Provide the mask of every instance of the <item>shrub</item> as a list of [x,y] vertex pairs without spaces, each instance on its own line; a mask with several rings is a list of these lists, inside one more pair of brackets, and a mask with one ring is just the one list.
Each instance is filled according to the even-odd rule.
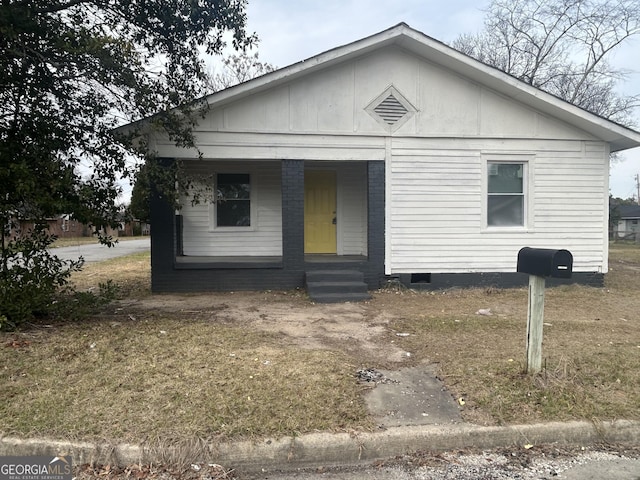
[[2,244],[2,264],[0,274],[0,330],[11,330],[32,319],[50,315],[58,310],[60,300],[75,293],[68,282],[72,272],[80,270],[84,262],[82,258],[77,261],[63,261],[49,251],[49,247],[57,238],[47,232],[44,226],[36,226],[34,229],[7,240]]

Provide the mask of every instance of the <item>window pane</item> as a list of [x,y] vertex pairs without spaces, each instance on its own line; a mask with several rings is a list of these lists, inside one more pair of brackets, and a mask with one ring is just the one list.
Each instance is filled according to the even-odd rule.
[[488,193],[523,193],[523,164],[489,163],[488,166]]
[[250,178],[249,174],[218,174],[217,179],[218,198],[227,199],[250,199]]
[[488,200],[487,218],[489,226],[520,226],[524,225],[524,199],[523,195],[489,195]]
[[222,201],[217,204],[217,226],[250,226],[250,202],[247,200],[225,200],[227,201]]
[[251,222],[250,207],[251,187],[249,174],[217,174],[216,185],[217,190],[216,217],[216,225],[223,227],[250,226]]

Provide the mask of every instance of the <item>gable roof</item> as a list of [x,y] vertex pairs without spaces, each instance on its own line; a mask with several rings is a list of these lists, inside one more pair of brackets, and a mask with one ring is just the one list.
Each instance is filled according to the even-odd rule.
[[386,30],[346,45],[338,47],[238,85],[211,94],[203,98],[213,109],[257,93],[279,86],[317,71],[322,70],[364,55],[376,50],[393,45],[400,47],[424,59],[447,69],[549,116],[563,121],[609,143],[612,152],[623,150],[640,146],[640,133],[587,111],[555,96],[547,93],[520,80],[494,67],[485,64],[446,45],[412,28],[405,23],[401,23]]
[[410,27],[405,23],[401,23],[384,31],[343,46],[336,48],[254,79],[207,96],[206,100],[211,107],[221,106],[244,97],[281,85],[320,69],[324,69],[390,45],[396,45],[434,63],[439,65],[552,117],[554,117],[585,131],[597,138],[610,143],[612,152],[640,146],[640,133],[594,114],[523,82],[512,76],[498,69],[485,64],[446,45]]

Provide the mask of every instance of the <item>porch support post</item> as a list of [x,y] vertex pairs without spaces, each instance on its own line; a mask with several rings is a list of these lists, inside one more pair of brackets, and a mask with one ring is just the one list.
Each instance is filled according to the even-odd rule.
[[304,271],[304,160],[282,160],[282,233],[283,265],[286,270],[299,271]]
[[[166,193],[161,191],[153,182],[150,186],[150,220],[152,232],[151,239],[151,283],[152,291],[162,291],[164,288],[158,288],[165,278],[163,274],[173,270],[176,254],[176,230],[175,211],[173,203]],[[159,168],[170,169],[175,162],[174,158],[159,158],[155,160]]]
[[385,162],[380,160],[378,161],[367,161],[368,197],[367,201],[368,209],[368,233],[367,237],[368,241],[369,277],[368,281],[370,288],[378,288],[384,276],[385,234]]

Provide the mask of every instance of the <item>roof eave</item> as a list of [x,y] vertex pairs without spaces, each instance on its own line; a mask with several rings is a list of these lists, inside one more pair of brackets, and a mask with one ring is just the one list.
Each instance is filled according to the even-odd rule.
[[338,47],[243,83],[212,94],[204,98],[211,108],[217,108],[236,100],[285,84],[318,69],[328,68],[388,45],[397,45],[441,66],[552,117],[566,122],[609,144],[612,152],[623,150],[640,146],[640,133],[594,114],[525,83],[502,71],[478,61],[410,27],[403,22],[386,30],[343,46]]
[[599,116],[528,84],[496,68],[483,63],[419,32],[409,28],[405,34],[407,40],[399,42],[403,47],[446,68],[496,91],[519,102],[572,125],[608,143],[612,152],[623,150],[640,146],[640,133],[631,129]]

